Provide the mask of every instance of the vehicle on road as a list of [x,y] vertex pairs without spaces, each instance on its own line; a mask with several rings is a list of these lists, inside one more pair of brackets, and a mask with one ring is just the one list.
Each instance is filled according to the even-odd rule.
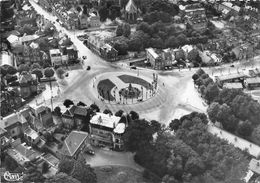
[[92,68],[89,66],[87,66],[86,70],[90,70]]
[[138,69],[134,66],[132,66],[131,69],[135,70]]
[[229,66],[232,67],[236,67],[233,65]]

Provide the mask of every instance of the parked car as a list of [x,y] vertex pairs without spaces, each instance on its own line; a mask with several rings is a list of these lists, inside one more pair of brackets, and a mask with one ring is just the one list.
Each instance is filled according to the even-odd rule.
[[86,148],[85,153],[89,154],[90,155],[95,155],[95,153],[93,149],[91,148]]
[[90,70],[92,68],[89,66],[87,66],[86,70]]
[[232,67],[236,67],[233,65],[229,66]]
[[138,69],[134,66],[133,66],[130,68],[135,70]]

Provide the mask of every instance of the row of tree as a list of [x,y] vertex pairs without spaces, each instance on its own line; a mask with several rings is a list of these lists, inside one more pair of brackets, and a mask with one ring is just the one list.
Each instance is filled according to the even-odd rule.
[[220,90],[217,85],[201,68],[193,76],[194,83],[197,85],[200,92],[202,96],[210,105],[207,111],[208,115],[210,119],[213,123],[218,122],[222,125],[224,129],[228,131],[239,135],[249,140],[252,140],[259,145],[259,141],[256,139],[260,139],[260,112],[260,104],[256,101],[252,99],[252,97],[245,93],[241,90],[235,89],[229,89],[225,88]]
[[189,115],[184,116],[171,122],[168,128],[166,128],[156,121],[136,120],[131,123],[127,128],[123,137],[124,139],[126,149],[135,153],[135,161],[146,168],[143,175],[147,178],[150,178],[154,182],[158,182],[162,181],[166,183],[191,183],[212,182],[212,183],[233,181],[238,183],[241,182],[241,174],[247,166],[248,160],[244,153],[234,147],[226,142],[210,134],[207,130],[206,124],[208,123],[207,116],[204,114],[194,112]]

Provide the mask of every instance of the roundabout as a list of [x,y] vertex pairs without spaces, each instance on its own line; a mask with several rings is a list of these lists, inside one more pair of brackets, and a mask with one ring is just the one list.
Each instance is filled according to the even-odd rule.
[[98,99],[105,103],[114,104],[134,104],[138,103],[143,102],[153,97],[157,94],[158,90],[158,77],[154,73],[152,79],[142,76],[136,76],[131,73],[114,72],[116,73],[107,73],[96,76],[93,80],[93,87],[97,95]]

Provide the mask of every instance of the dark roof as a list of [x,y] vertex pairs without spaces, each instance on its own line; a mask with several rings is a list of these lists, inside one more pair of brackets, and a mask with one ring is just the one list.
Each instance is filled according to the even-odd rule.
[[76,114],[76,115],[85,116],[88,114],[88,109],[87,107],[77,106],[73,105],[70,109],[66,110],[63,114],[63,116],[67,116],[72,117]]

